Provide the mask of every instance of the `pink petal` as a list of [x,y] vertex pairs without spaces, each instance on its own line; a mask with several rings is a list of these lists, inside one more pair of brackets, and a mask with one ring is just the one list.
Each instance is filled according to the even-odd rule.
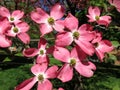
[[62,20],[57,20],[56,22],[55,20],[55,25],[53,25],[53,27],[56,31],[61,32],[65,31],[63,30],[64,28],[64,21]]
[[48,80],[46,78],[46,80],[41,83],[42,82],[38,82],[38,85],[37,90],[52,90],[52,83]]
[[103,61],[103,59],[105,56],[104,52],[101,51],[101,49],[96,48],[96,51],[95,52],[97,56],[100,60],[102,63]]
[[76,44],[87,54],[92,56],[94,52],[94,50],[93,46],[90,42],[86,41],[81,41],[83,40],[79,41],[81,40],[77,41],[79,40],[75,40]]
[[16,11],[13,11],[11,16],[15,18],[15,20],[18,20],[22,18],[24,14],[24,12],[19,10],[14,10]]
[[23,51],[23,55],[27,57],[33,57],[37,55],[38,54],[38,50],[35,48],[27,48],[29,49],[24,49]]
[[54,18],[55,20],[59,19],[63,17],[65,11],[63,7],[59,4],[55,4],[52,8],[50,14],[50,16]]
[[37,82],[36,77],[35,77],[28,79],[24,81],[19,85],[17,87],[16,86],[14,90],[30,90],[36,82],[36,80]]
[[42,38],[40,38],[40,41],[38,43],[38,48],[44,48],[45,50],[45,48],[47,44],[47,43],[46,39]]
[[61,80],[62,82],[66,82],[71,80],[73,76],[73,70],[72,66],[71,68],[69,64],[65,64],[64,67],[63,65],[59,73],[57,78]]
[[58,90],[65,90],[63,88],[59,88]]
[[36,11],[32,11],[31,14],[31,16],[32,20],[39,24],[44,23],[46,22],[49,16],[47,13],[40,8],[36,8]]
[[55,43],[57,46],[68,46],[69,45],[73,42],[73,38],[72,33],[68,32],[64,32],[57,34],[57,35]]
[[47,69],[48,70],[44,73],[47,75],[47,78],[56,78],[57,74],[58,67],[54,65],[54,66],[51,67]]
[[40,24],[40,31],[43,37],[46,33],[47,34],[49,33],[52,32],[53,29],[50,25],[46,24]]
[[100,9],[98,7],[94,7],[90,6],[88,10],[88,12],[91,16],[95,17],[96,16],[100,16]]
[[9,47],[12,45],[12,41],[7,37],[4,35],[0,34],[0,47],[4,48]]
[[17,35],[18,37],[23,43],[28,44],[30,42],[30,38],[28,34],[26,33],[21,33]]
[[27,32],[28,31],[30,27],[29,26],[26,22],[20,22],[16,24],[16,28],[17,26],[20,30],[20,32]]
[[[78,27],[78,19],[71,14],[69,13],[65,20],[65,25],[68,29],[72,31],[73,30],[77,29]],[[71,22],[72,22],[72,23],[71,24]]]
[[75,68],[80,74],[81,75],[87,77],[89,77],[93,76],[93,71],[91,70],[96,70],[96,66],[92,63],[90,62],[86,62],[80,63],[82,62],[77,62],[77,63],[75,67]]
[[112,45],[110,41],[106,40],[103,40],[99,42],[99,47],[97,48],[101,49],[102,52],[108,52],[112,51],[114,47]]
[[49,59],[47,55],[42,56],[38,55],[36,61],[37,64],[45,63],[48,64],[49,63]]
[[11,28],[11,26],[8,20],[6,19],[8,18],[0,18],[0,34],[4,34],[6,31],[7,30],[10,28]]
[[67,49],[62,47],[57,47],[56,45],[54,52],[53,51],[53,56],[57,59],[63,62],[68,62],[69,58],[70,58],[70,54],[68,50]]
[[71,51],[71,57],[76,58],[80,58],[78,59],[82,60],[86,59],[87,56],[85,52],[82,52],[84,51],[80,49],[79,46],[75,46]]
[[8,9],[4,7],[0,7],[0,12],[3,12],[1,13],[0,14],[1,16],[6,17],[8,17],[6,18],[10,17],[10,13]]
[[36,64],[31,67],[31,72],[35,75],[39,75],[40,73],[44,73],[46,71],[47,67],[48,66],[44,63],[40,64]]

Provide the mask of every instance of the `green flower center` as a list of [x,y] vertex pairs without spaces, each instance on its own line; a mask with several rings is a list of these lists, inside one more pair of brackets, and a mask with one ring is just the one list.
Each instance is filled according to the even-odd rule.
[[95,16],[95,19],[98,20],[101,18],[99,16]]
[[14,33],[18,33],[19,29],[18,31],[18,28],[14,27],[13,30]]
[[55,21],[51,16],[49,19],[48,17],[48,23],[51,25],[53,25]]
[[76,39],[78,39],[80,35],[79,32],[75,31],[73,34],[73,38]]
[[94,47],[96,48],[100,45],[98,43],[94,43]]
[[43,55],[44,54],[44,50],[40,50],[40,55]]
[[44,78],[42,74],[38,75],[38,80],[41,82],[45,81],[44,80]]
[[76,60],[75,59],[71,59],[70,62],[70,63],[71,66],[75,66],[76,62]]
[[12,17],[10,17],[10,21],[14,21],[14,18]]

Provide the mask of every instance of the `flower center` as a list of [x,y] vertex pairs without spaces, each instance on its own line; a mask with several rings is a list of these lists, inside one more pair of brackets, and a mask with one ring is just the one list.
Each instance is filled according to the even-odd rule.
[[14,33],[18,33],[19,29],[18,31],[18,28],[14,27],[13,30]]
[[95,16],[95,18],[97,21],[101,18],[99,16]]
[[10,21],[14,21],[14,18],[12,17],[10,17]]
[[43,55],[44,54],[44,50],[40,50],[40,55]]
[[76,39],[78,39],[80,35],[79,32],[75,31],[73,34],[73,38]]
[[100,45],[98,43],[94,43],[94,47],[96,48]]
[[45,81],[44,80],[44,78],[42,74],[39,74],[38,76],[38,80],[41,82]]
[[51,25],[53,25],[55,21],[51,16],[49,19],[48,17],[48,23]]
[[75,59],[71,59],[70,62],[70,63],[71,66],[75,66],[76,62],[76,60]]

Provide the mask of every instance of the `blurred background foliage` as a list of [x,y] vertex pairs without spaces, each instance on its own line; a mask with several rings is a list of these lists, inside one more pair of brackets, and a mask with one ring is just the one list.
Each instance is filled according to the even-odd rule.
[[[87,22],[88,18],[86,16],[89,6],[96,6],[100,7],[102,16],[103,15],[109,15],[112,17],[112,21],[110,25],[107,27],[96,25],[94,23],[94,29],[97,30],[101,31],[103,34],[103,39],[107,39],[110,40],[115,48],[112,52],[108,53],[106,53],[104,60],[106,62],[99,62],[98,58],[95,56],[90,57],[90,60],[95,62],[97,69],[95,72],[95,74],[92,78],[88,78],[80,77],[82,82],[78,82],[77,77],[76,79],[77,74],[75,75],[73,80],[71,82],[63,83],[57,79],[52,81],[55,88],[62,87],[63,87],[67,90],[73,90],[76,84],[80,85],[80,90],[120,90],[120,12],[118,12],[115,8],[111,8],[111,6],[108,2],[108,0],[0,0],[0,5],[3,6],[7,7],[10,11],[17,9],[23,10],[25,13],[23,20],[25,21],[31,26],[29,32],[28,32],[31,38],[31,41],[29,45],[25,45],[21,43],[18,39],[14,38],[12,47],[3,49],[4,48],[0,48],[0,90],[13,90],[14,87],[26,79],[31,77],[32,75],[30,71],[30,66],[31,68],[32,64],[34,58],[29,58],[23,57],[22,53],[21,53],[24,47],[26,48],[30,46],[31,47],[37,47],[37,43],[39,40],[40,36],[39,27],[36,23],[31,20],[29,16],[31,11],[36,7],[40,7],[49,13],[50,10],[52,6],[56,3],[61,3],[66,9],[66,11],[65,18],[69,12],[76,16],[79,20],[80,24],[89,23]],[[44,37],[46,38],[51,45],[55,44],[54,43],[51,39],[55,38],[54,37],[51,33]],[[59,65],[63,64],[56,60],[51,57],[50,59],[51,65],[57,65],[61,66]],[[32,90],[37,90],[34,86]]]

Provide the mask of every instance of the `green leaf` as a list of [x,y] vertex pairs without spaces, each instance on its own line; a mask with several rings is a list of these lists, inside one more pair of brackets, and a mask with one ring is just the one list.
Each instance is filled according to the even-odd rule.
[[112,45],[117,48],[119,45],[120,47],[120,43],[117,41],[111,41]]

